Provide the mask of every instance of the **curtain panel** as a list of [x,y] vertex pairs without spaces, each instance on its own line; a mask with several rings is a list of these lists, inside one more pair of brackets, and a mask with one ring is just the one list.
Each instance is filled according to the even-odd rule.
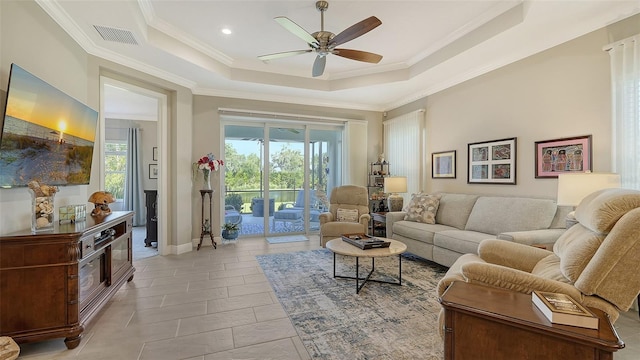
[[389,162],[390,166],[390,172],[392,176],[407,176],[407,193],[398,195],[403,196],[406,205],[411,198],[411,194],[421,191],[424,183],[424,171],[425,161],[424,157],[425,141],[425,128],[424,111],[422,109],[384,121],[383,120],[384,138],[384,150],[385,160]]
[[622,188],[640,189],[640,34],[631,37],[613,44],[606,48],[609,53],[611,61],[612,95],[612,118],[613,122],[612,131],[614,148],[612,152],[613,171],[620,174]]
[[141,152],[142,148],[140,130],[137,128],[129,128],[127,139],[127,162],[124,198],[124,209],[134,211],[133,226],[141,226],[146,225],[146,211],[144,199],[144,191],[142,173],[143,175],[143,168]]

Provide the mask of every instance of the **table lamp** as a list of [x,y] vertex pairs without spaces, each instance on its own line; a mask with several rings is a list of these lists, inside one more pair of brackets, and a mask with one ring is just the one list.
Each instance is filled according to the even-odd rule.
[[401,211],[403,204],[403,197],[397,194],[407,192],[407,177],[398,176],[394,177],[384,177],[384,192],[390,194],[387,199],[389,211]]
[[[576,207],[585,197],[594,192],[602,189],[611,188],[619,188],[621,185],[620,175],[612,173],[596,173],[586,172],[584,173],[567,173],[559,174],[558,179],[558,183],[557,204],[560,205]],[[567,215],[566,222],[566,229],[577,223],[573,210]]]
[[584,197],[598,190],[609,188],[619,188],[621,183],[619,174],[609,173],[596,173],[587,172],[583,173],[567,173],[559,174],[558,179],[557,205],[577,206]]

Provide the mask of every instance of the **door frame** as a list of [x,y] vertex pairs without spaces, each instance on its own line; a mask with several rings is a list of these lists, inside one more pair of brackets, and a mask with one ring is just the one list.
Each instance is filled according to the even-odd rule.
[[[157,111],[158,117],[157,122],[158,158],[157,162],[160,164],[164,163],[165,166],[159,166],[159,175],[157,181],[158,194],[169,194],[168,167],[169,162],[164,159],[169,159],[168,154],[168,98],[166,94],[112,78],[106,75],[100,75],[100,158],[99,164],[100,164],[99,188],[104,189],[105,185],[104,178],[105,168],[104,164],[105,156],[105,131],[106,127],[105,106],[106,100],[104,94],[104,89],[105,85],[110,85],[125,89],[136,94],[153,98],[158,101],[158,107]],[[170,250],[168,239],[168,218],[169,212],[167,195],[163,196],[159,195],[157,205],[157,218],[164,221],[158,221],[158,255],[168,255]],[[128,118],[127,120],[137,120]]]

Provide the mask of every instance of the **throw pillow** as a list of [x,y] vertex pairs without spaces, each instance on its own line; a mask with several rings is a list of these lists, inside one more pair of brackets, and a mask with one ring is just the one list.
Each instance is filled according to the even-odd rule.
[[411,200],[409,204],[407,213],[404,218],[404,220],[417,222],[431,224],[435,224],[435,218],[439,204],[439,202],[441,195],[416,194]]
[[342,222],[357,222],[358,220],[358,210],[356,209],[346,209],[338,208],[337,211],[337,221]]
[[[401,211],[406,213],[407,211],[408,213],[409,209],[410,202],[408,203],[404,203],[403,207]],[[414,197],[419,196],[426,195],[428,194],[423,194],[421,191],[417,193],[412,193],[411,196],[412,201]]]

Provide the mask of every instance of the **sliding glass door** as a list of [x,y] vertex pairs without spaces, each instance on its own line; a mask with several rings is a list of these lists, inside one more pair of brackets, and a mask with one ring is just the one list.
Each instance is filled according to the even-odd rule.
[[236,222],[240,224],[240,236],[259,236],[312,233],[319,231],[319,214],[328,208],[328,194],[333,186],[339,185],[342,150],[342,126],[318,126],[310,124],[254,123],[238,125],[230,122],[224,125],[225,141],[225,178],[225,222]]

